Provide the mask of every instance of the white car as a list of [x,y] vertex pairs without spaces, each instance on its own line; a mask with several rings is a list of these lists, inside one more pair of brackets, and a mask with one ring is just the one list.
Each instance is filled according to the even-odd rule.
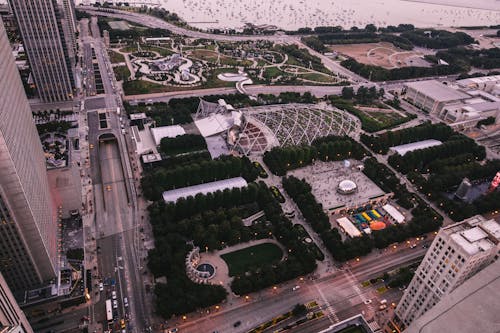
[[112,299],[115,300],[117,299],[117,296],[116,291],[112,291]]
[[123,300],[124,306],[127,307],[128,307],[129,303],[128,305],[128,300],[126,296]]
[[116,300],[113,300],[113,309],[117,309],[118,308],[118,304]]
[[104,288],[102,281],[100,284],[99,282],[99,290],[101,293],[104,289]]
[[294,291],[295,291],[301,288],[300,287],[299,285],[296,286],[291,289]]

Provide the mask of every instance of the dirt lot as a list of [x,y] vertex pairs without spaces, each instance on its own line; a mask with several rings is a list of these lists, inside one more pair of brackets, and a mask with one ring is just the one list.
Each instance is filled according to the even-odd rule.
[[374,65],[383,67],[388,69],[401,67],[412,66],[427,67],[431,65],[420,57],[424,54],[416,50],[410,51],[405,51],[396,47],[390,43],[381,42],[381,43],[348,44],[346,45],[332,45],[331,49],[336,52],[353,58],[361,63]]

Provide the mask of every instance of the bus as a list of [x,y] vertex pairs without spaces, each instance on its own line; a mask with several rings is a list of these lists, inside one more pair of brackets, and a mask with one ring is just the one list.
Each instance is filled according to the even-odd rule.
[[110,299],[106,300],[106,314],[108,325],[112,325],[113,323],[113,316],[112,307],[112,303]]

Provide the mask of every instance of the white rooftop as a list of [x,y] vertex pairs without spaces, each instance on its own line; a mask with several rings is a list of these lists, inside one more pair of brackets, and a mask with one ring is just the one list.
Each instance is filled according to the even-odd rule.
[[416,150],[427,148],[440,145],[443,143],[441,141],[432,139],[427,139],[429,140],[425,140],[406,144],[390,147],[390,150],[395,152],[401,155],[402,156],[409,152]]
[[175,125],[171,126],[155,127],[150,129],[155,141],[156,145],[160,145],[161,139],[166,137],[173,138],[177,136],[186,134],[185,130],[180,126],[178,125]]
[[186,198],[190,196],[194,196],[199,193],[204,194],[212,193],[221,190],[236,188],[242,188],[248,185],[245,179],[241,177],[236,177],[234,178],[226,179],[192,186],[181,188],[163,192],[163,198],[165,202],[175,202],[181,198]]
[[405,219],[403,215],[393,206],[389,204],[387,204],[382,207],[397,223],[403,223]]
[[489,82],[495,83],[500,82],[500,75],[494,75],[492,76],[479,77],[473,78],[469,78],[456,81],[458,85],[465,86],[473,84],[478,84],[491,83]]
[[361,233],[353,224],[347,217],[343,217],[336,220],[340,227],[351,237],[359,237],[362,235]]
[[420,81],[404,83],[406,87],[412,88],[429,97],[437,101],[441,102],[445,102],[464,99],[469,98],[469,95],[441,83],[435,80],[429,80],[425,81]]
[[229,129],[233,125],[231,116],[227,116],[219,114],[213,114],[208,117],[200,119],[195,121],[195,124],[203,137],[206,137],[221,133]]
[[487,251],[495,247],[500,239],[500,224],[494,220],[485,220],[483,216],[477,215],[461,222],[450,226],[445,229],[450,235],[450,238],[454,240],[462,249],[470,255],[476,254],[480,252]]
[[130,114],[130,118],[131,120],[135,120],[146,119],[147,117],[145,113],[133,113],[135,114]]

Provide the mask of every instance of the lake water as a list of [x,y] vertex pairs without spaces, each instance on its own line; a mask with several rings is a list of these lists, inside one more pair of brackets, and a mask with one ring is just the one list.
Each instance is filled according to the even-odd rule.
[[329,26],[338,25],[347,28],[354,26],[363,27],[370,22],[378,26],[396,25],[402,23],[410,23],[422,27],[487,25],[500,24],[500,0],[352,0],[152,0],[168,10],[177,14],[192,25],[201,28],[240,28],[247,22],[257,24],[272,24],[284,29],[292,30],[302,27]]

